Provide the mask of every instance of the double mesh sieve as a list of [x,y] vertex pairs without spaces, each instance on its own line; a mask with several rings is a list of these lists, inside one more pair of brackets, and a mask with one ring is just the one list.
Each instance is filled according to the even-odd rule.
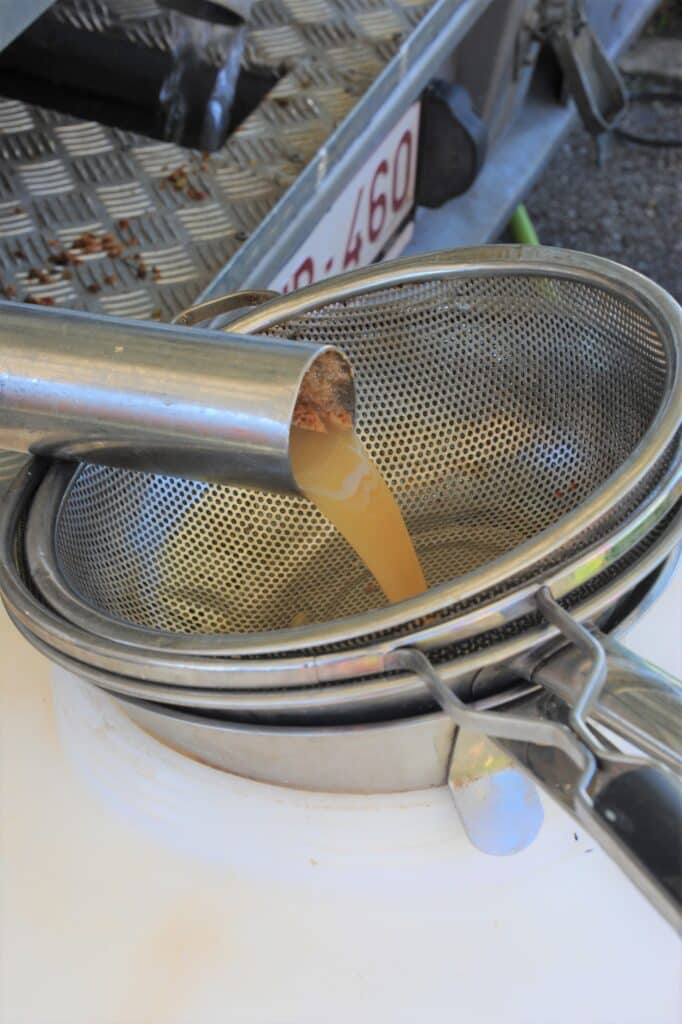
[[[288,651],[333,652],[408,633],[430,616],[452,621],[572,562],[638,518],[656,495],[674,496],[679,466],[675,435],[679,419],[679,309],[665,293],[637,274],[604,260],[556,250],[491,247],[384,265],[336,279],[267,304],[230,324],[232,330],[337,345],[348,357],[355,371],[358,433],[388,481],[404,515],[431,589],[424,596],[387,608],[375,583],[346,542],[307,499],[91,465],[50,473],[38,493],[40,512],[29,515],[28,562],[34,583],[57,615],[98,637],[125,645],[128,659],[148,649],[197,657],[280,657]],[[584,569],[583,584],[603,566]]]

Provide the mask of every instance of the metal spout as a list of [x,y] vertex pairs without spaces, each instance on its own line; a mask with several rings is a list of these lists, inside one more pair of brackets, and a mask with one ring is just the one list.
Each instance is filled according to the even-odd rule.
[[244,485],[291,493],[298,493],[289,458],[289,435],[297,403],[332,402],[352,422],[354,394],[350,368],[345,358],[333,347],[158,324],[0,302],[0,448],[213,482]]

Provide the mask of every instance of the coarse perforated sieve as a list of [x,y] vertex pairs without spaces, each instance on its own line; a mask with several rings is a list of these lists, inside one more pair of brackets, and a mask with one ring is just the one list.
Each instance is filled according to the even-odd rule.
[[[468,593],[476,594],[476,576],[513,552],[529,550],[500,581],[556,565],[628,516],[669,466],[669,436],[658,436],[657,463],[644,462],[629,478],[624,469],[669,409],[678,378],[669,325],[649,297],[650,282],[605,261],[549,250],[490,249],[398,264],[339,279],[265,306],[231,326],[296,340],[334,343],[350,357],[356,378],[358,432],[386,476],[401,507],[431,587],[469,575]],[[154,631],[206,635],[282,631],[301,613],[317,624],[380,609],[381,595],[349,546],[306,499],[83,465],[68,490],[55,525],[55,555],[64,584],[102,614]],[[569,517],[561,542],[533,543]],[[594,497],[605,484],[611,488],[599,503]],[[403,621],[409,621],[412,602],[404,602]],[[298,630],[299,648],[305,647],[306,629]],[[439,608],[452,603],[441,594]]]

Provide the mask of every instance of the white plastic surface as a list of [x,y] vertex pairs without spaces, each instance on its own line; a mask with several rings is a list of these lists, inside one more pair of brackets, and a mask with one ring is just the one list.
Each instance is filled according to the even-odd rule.
[[[678,1024],[682,1007],[682,962],[677,938],[581,829],[550,802],[539,837],[527,851],[509,858],[486,857],[468,845],[445,790],[391,796],[349,797],[296,793],[222,774],[168,750],[129,722],[109,699],[58,671],[53,694],[48,664],[20,638],[0,613],[2,668],[0,841],[3,858],[0,895],[0,1021],[4,1024],[309,1024],[451,1020],[484,1024]],[[682,573],[629,639],[633,647],[671,671],[682,673]]]

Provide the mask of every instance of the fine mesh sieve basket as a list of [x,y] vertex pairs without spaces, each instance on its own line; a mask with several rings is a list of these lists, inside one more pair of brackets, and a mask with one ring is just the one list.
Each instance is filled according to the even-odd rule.
[[[640,276],[608,262],[561,251],[490,247],[385,266],[340,278],[272,302],[231,324],[234,330],[337,345],[351,359],[356,379],[358,433],[384,473],[401,507],[431,588],[429,595],[386,608],[373,579],[346,542],[307,499],[83,464],[64,488],[53,486],[54,531],[45,542],[50,581],[68,605],[67,617],[79,621],[81,603],[95,630],[114,639],[130,624],[129,642],[154,645],[162,634],[175,633],[177,649],[199,653],[280,652],[360,638],[433,614],[449,615],[562,564],[627,520],[672,472],[679,380],[669,297]],[[287,630],[302,619],[313,625]]]

